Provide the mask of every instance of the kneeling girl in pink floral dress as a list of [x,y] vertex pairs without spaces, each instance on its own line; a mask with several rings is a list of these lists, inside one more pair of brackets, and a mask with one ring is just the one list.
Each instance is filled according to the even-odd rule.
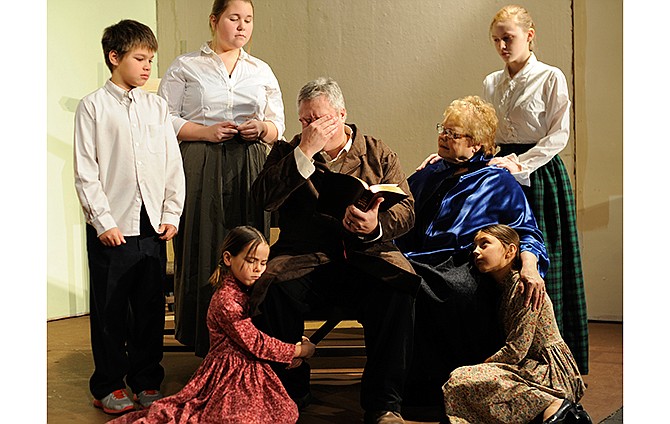
[[180,392],[154,402],[149,409],[133,412],[113,420],[113,424],[130,423],[165,423],[294,424],[298,418],[298,409],[271,368],[270,362],[283,362],[293,367],[314,354],[315,346],[306,338],[296,345],[282,342],[263,333],[252,324],[248,311],[248,291],[265,270],[270,248],[263,235],[252,226],[235,227],[224,240],[219,265],[209,280],[216,290],[209,306],[207,322],[210,333],[210,350],[191,379]]

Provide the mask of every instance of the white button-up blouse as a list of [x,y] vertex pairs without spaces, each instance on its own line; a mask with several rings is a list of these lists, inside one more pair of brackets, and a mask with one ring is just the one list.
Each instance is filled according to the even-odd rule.
[[225,65],[206,41],[199,51],[185,54],[176,58],[165,73],[158,88],[158,95],[167,100],[172,117],[175,134],[178,134],[183,125],[189,121],[207,126],[224,121],[232,121],[239,124],[251,119],[272,121],[278,130],[278,138],[281,138],[285,130],[283,102],[279,84],[269,65],[241,50],[239,59],[231,76],[229,75]]
[[532,52],[531,56],[525,66],[511,79],[507,68],[487,75],[483,83],[483,98],[495,106],[499,122],[496,137],[496,144],[537,144],[525,153],[518,156],[510,155],[523,168],[519,173],[512,173],[521,184],[530,185],[530,174],[547,163],[564,149],[568,141],[570,130],[570,102],[566,78],[560,69],[538,61]]

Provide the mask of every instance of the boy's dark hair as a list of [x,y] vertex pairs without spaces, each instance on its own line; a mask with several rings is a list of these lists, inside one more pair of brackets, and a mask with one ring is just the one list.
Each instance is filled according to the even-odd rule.
[[152,30],[147,26],[139,22],[132,20],[122,20],[115,24],[110,26],[105,29],[101,40],[106,64],[112,72],[115,66],[110,62],[109,57],[110,52],[115,51],[120,59],[131,50],[138,47],[146,48],[154,52],[158,50],[158,43]]

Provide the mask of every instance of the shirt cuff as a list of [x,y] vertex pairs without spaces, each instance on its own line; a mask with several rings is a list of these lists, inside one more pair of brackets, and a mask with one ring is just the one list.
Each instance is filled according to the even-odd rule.
[[381,239],[383,235],[383,230],[381,224],[377,225],[378,231],[378,235],[374,236],[372,235],[375,233],[368,235],[358,235],[357,237],[362,241],[366,243],[371,243],[377,241]]
[[176,215],[172,213],[163,213],[162,217],[161,218],[161,224],[170,224],[177,228],[179,227],[180,217],[179,215]]
[[514,173],[512,174],[515,179],[516,179],[518,183],[524,186],[530,187],[530,173],[527,171],[520,171],[522,172]]
[[[178,135],[182,127],[189,121],[180,117],[174,117],[173,115],[172,119],[172,123],[175,133],[175,134],[178,138]],[[182,143],[180,139],[178,139],[178,143]]]
[[306,156],[299,147],[294,149],[294,155],[299,173],[304,177],[302,178],[308,179],[315,171],[315,167],[312,162],[312,159]]
[[521,167],[521,171],[517,172],[513,172],[512,175],[520,184],[526,186],[530,186],[530,171],[527,165],[520,162],[519,157],[513,153],[506,156],[505,157]]
[[118,226],[110,213],[105,213],[90,221],[90,223],[95,229],[98,236],[109,230]]

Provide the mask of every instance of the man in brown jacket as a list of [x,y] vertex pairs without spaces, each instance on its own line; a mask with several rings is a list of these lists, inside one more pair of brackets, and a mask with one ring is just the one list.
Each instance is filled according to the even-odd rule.
[[[413,339],[414,299],[420,280],[393,241],[414,225],[414,203],[412,195],[384,211],[380,199],[365,213],[351,204],[344,210],[342,219],[319,213],[317,203],[323,175],[328,172],[338,172],[355,176],[371,184],[398,184],[406,193],[410,192],[396,154],[382,141],[363,134],[355,125],[345,124],[346,114],[342,92],[333,79],[319,78],[305,85],[298,95],[298,112],[303,131],[289,142],[279,141],[275,143],[262,171],[252,186],[252,192],[268,211],[278,211],[280,236],[272,248],[267,271],[254,287],[251,300],[261,311],[254,321],[263,331],[284,341],[294,343],[301,341],[306,314],[316,311],[327,314],[335,307],[350,312],[364,327],[367,358],[361,385],[361,405],[365,411],[365,423],[404,423],[400,413],[401,398]],[[287,391],[301,408],[310,402],[309,364],[303,363],[295,369],[275,368]]]

